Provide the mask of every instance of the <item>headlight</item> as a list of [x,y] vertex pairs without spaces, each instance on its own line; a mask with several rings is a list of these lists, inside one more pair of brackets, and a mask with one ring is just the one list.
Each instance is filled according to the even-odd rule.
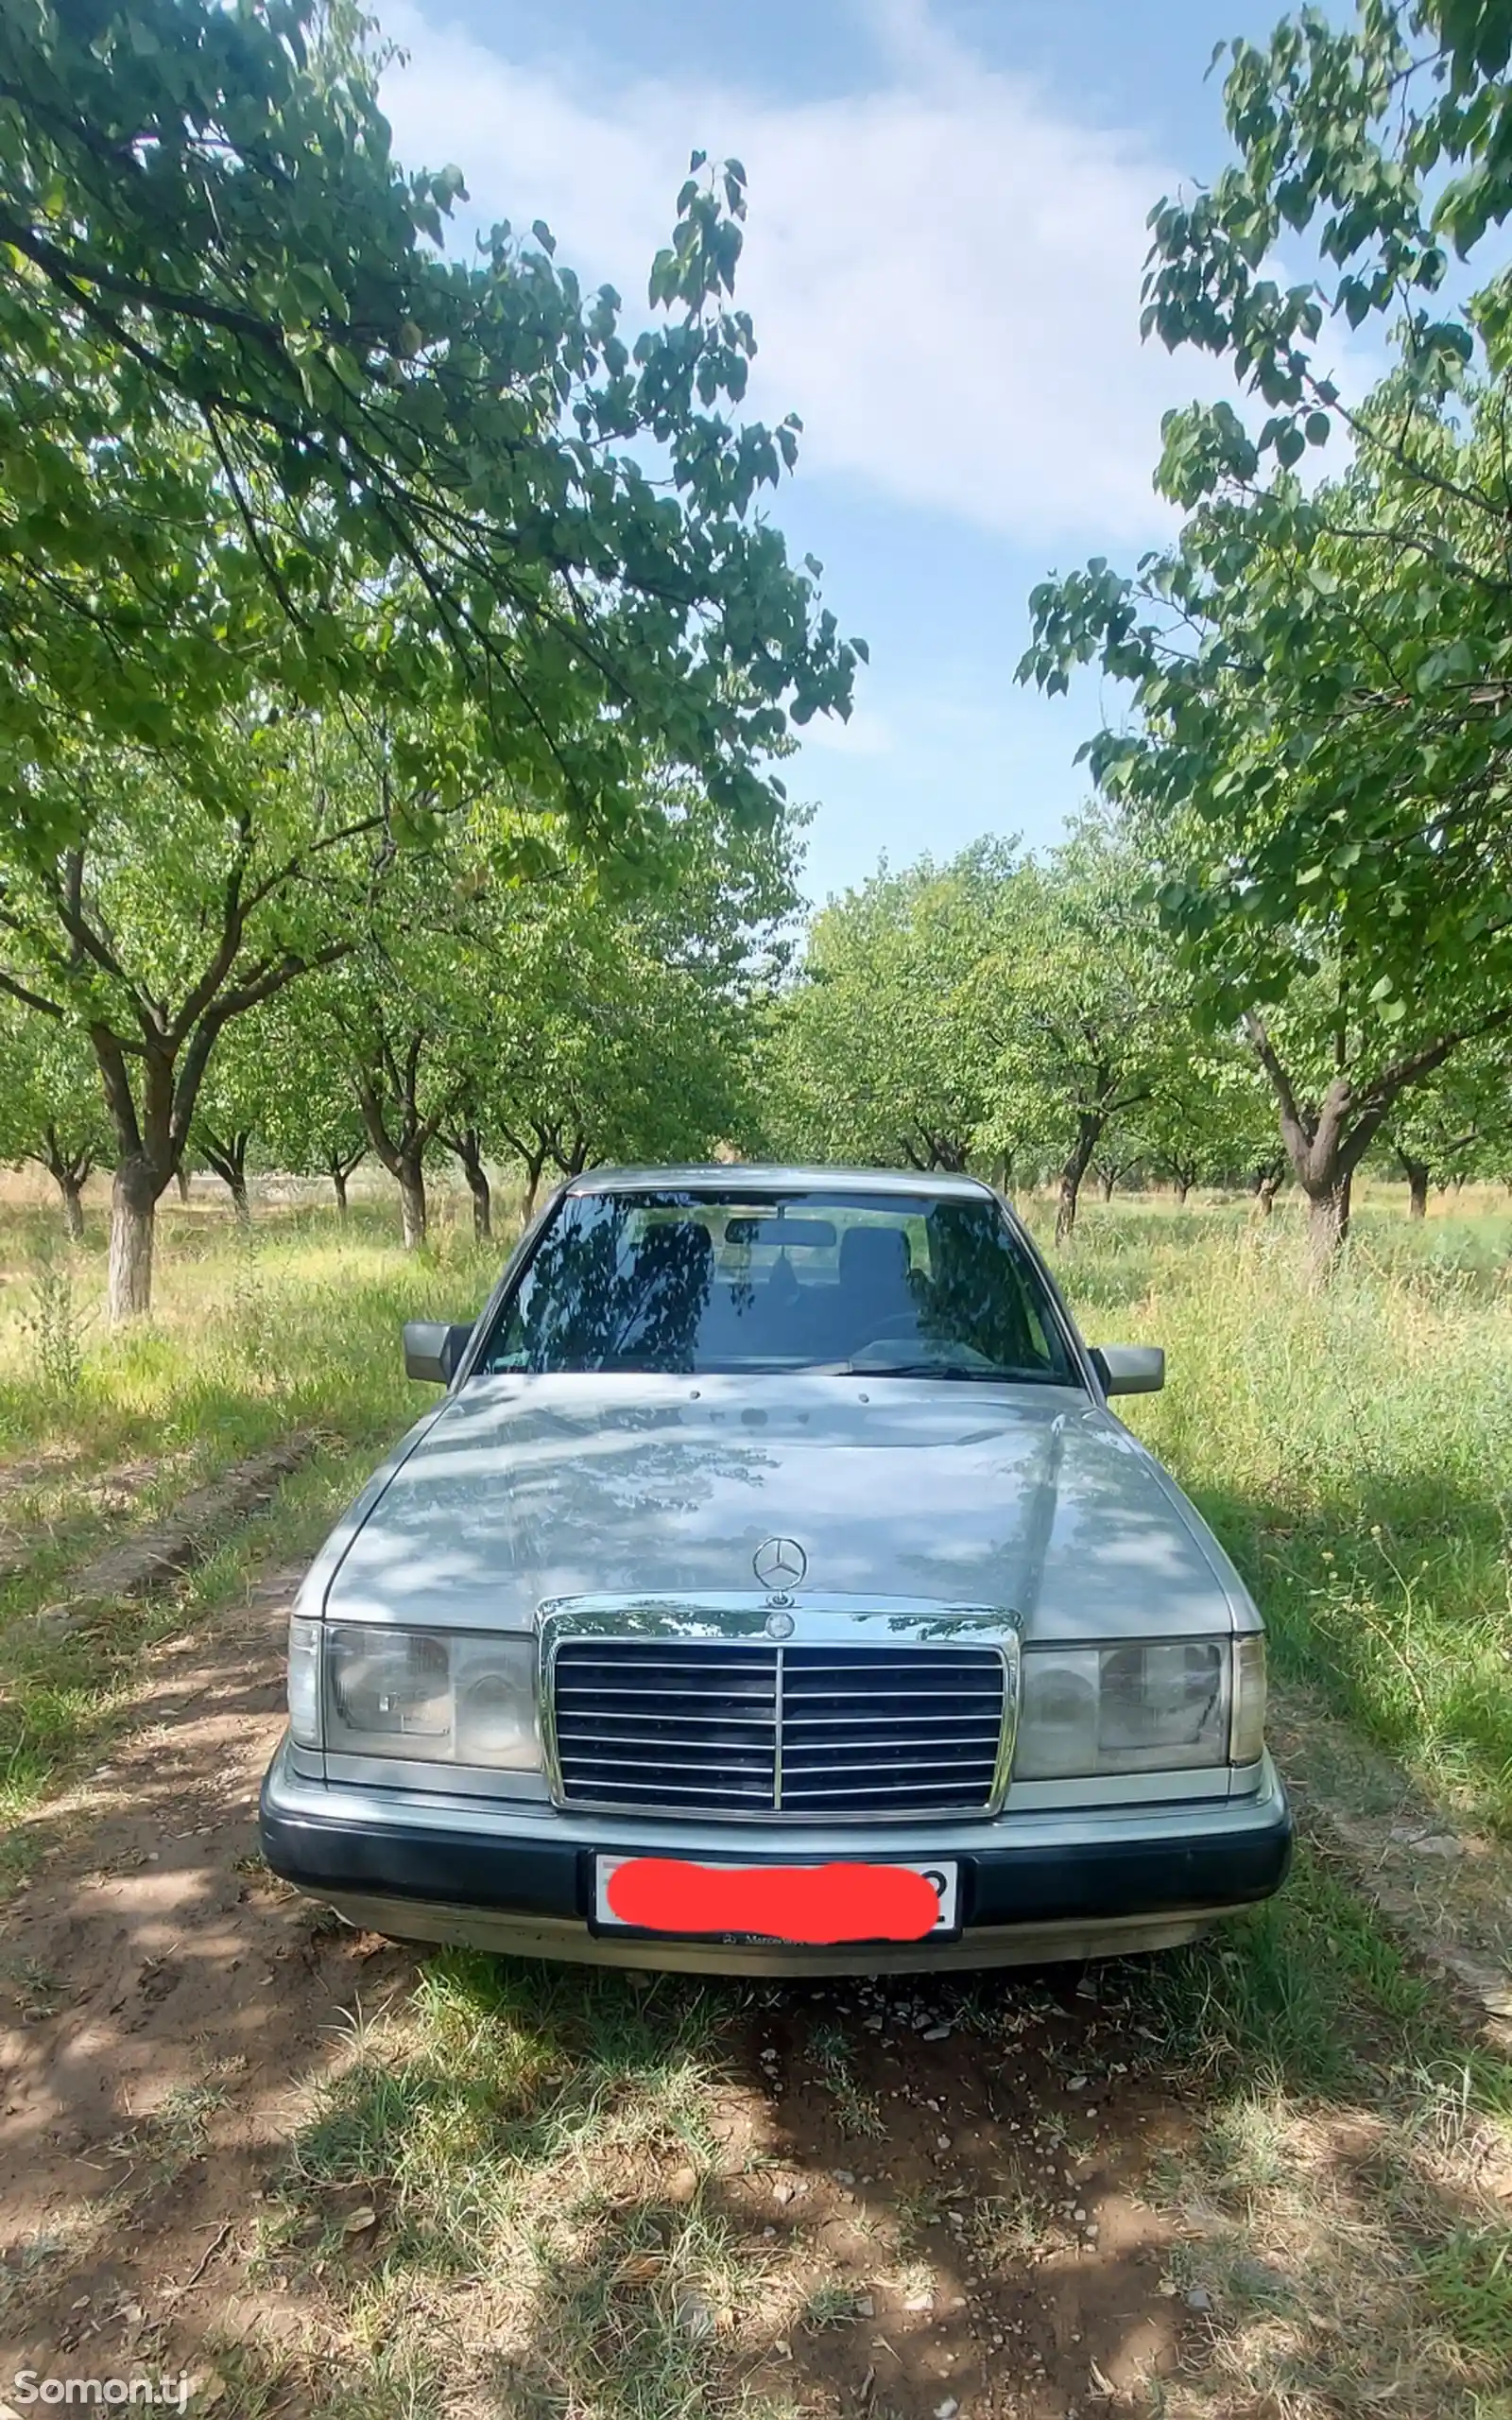
[[1229,1762],[1234,1644],[1225,1639],[1120,1645],[1089,1649],[1029,1648],[1023,1653],[1022,1701],[1013,1765],[1015,1778],[1040,1780],[1216,1766]]
[[519,1771],[539,1771],[541,1756],[536,1713],[536,1649],[534,1639],[426,1632],[334,1623],[325,1626],[325,1746],[329,1752]]

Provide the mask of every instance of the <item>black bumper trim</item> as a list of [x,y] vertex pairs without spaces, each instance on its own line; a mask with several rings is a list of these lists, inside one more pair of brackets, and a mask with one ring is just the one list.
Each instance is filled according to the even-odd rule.
[[[592,1902],[593,1857],[634,1851],[608,1836],[596,1849],[374,1823],[358,1825],[277,1808],[265,1782],[259,1812],[262,1851],[272,1871],[315,1897],[384,1896],[585,1923]],[[1262,1901],[1280,1887],[1291,1861],[1293,1825],[1285,1808],[1266,1827],[1184,1841],[1098,1841],[1054,1848],[1031,1844],[950,1851],[960,1862],[963,1928],[1148,1914],[1196,1908],[1233,1907]]]

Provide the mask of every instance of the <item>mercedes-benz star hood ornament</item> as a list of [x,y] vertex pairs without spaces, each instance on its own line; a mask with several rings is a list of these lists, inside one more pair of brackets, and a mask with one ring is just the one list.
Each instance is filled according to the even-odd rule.
[[758,1582],[769,1591],[784,1593],[801,1584],[807,1571],[807,1558],[803,1548],[794,1539],[778,1537],[766,1540],[757,1548],[753,1557],[753,1569]]

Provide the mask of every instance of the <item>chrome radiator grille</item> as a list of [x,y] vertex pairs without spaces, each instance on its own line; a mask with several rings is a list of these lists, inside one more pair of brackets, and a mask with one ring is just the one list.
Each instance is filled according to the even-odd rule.
[[553,1667],[556,1749],[561,1795],[567,1804],[739,1818],[779,1815],[814,1820],[983,1812],[993,1799],[1005,1709],[1005,1664],[997,1649],[963,1646],[776,1646],[754,1640],[611,1639],[597,1635],[561,1639]]

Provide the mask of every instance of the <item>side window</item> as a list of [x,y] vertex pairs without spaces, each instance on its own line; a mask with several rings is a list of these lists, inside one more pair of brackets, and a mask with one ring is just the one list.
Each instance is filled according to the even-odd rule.
[[1023,1305],[1026,1329],[1035,1351],[1041,1361],[1048,1367],[1058,1357],[1053,1353],[1051,1342],[1039,1307],[1032,1300],[1025,1300]]

